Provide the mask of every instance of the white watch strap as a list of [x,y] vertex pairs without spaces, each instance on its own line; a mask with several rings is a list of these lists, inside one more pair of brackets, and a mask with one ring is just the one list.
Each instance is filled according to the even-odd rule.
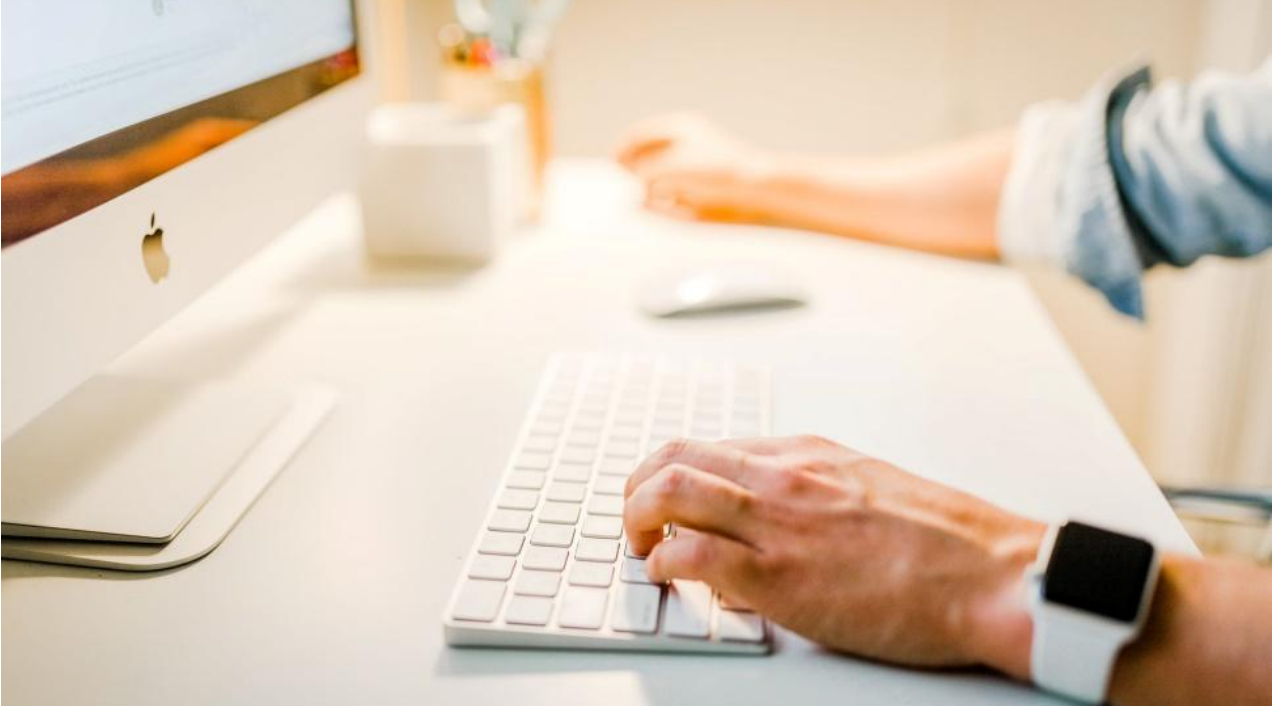
[[1124,642],[1120,640],[1112,640],[1109,634],[1094,633],[1080,624],[1068,621],[1041,619],[1037,613],[1033,629],[1031,660],[1032,679],[1042,688],[1086,703],[1101,703],[1105,701],[1114,665]]

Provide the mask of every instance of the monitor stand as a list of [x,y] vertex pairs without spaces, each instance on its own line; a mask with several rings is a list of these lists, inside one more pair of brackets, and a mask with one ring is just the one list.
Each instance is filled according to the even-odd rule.
[[3,443],[3,558],[136,571],[165,569],[195,560],[215,548],[324,419],[335,403],[335,394],[326,388],[269,389],[228,382],[198,383],[104,375],[95,378]]

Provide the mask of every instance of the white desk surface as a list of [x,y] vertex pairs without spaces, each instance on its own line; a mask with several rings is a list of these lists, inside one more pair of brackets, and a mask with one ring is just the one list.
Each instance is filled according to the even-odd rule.
[[[3,561],[3,700],[9,704],[375,703],[380,704],[776,704],[1051,703],[1046,697],[989,674],[914,672],[833,655],[783,632],[769,658],[709,657],[448,649],[438,622],[549,352],[569,348],[730,357],[774,366],[777,433],[817,432],[1039,518],[1083,517],[1148,535],[1174,549],[1194,548],[1019,274],[996,266],[953,261],[820,236],[769,229],[685,224],[638,212],[635,186],[600,162],[556,164],[545,225],[508,243],[495,263],[478,270],[388,271],[367,267],[361,256],[356,205],[348,195],[331,200],[120,363],[120,368],[267,381],[327,380],[343,394],[339,408],[217,551],[193,565],[153,575],[131,575]],[[634,287],[646,278],[695,263],[769,261],[804,280],[814,299],[805,309],[682,321],[647,320],[633,306]]]

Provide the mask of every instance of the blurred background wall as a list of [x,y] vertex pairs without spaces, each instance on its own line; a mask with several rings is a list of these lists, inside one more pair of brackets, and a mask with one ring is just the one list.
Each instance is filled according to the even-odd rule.
[[[1048,97],[1077,98],[1104,72],[1137,59],[1150,60],[1159,78],[1188,78],[1209,67],[1243,71],[1258,65],[1269,53],[1271,4],[1263,0],[711,0],[575,0],[558,31],[551,63],[550,87],[557,151],[565,155],[605,156],[624,127],[640,117],[671,110],[700,110],[750,140],[777,148],[867,154],[915,147],[1013,123],[1025,105]],[[1057,273],[1028,273],[1042,302],[1148,467],[1162,483],[1269,486],[1270,471],[1270,262],[1267,256],[1252,262],[1208,262],[1187,272],[1159,270],[1148,277],[1149,322],[1141,324],[1116,315],[1093,292]],[[453,16],[449,0],[384,0],[403,30],[394,47],[407,70],[392,77],[391,95],[417,99],[436,97],[436,29]],[[1194,532],[1203,544],[1214,542],[1205,529]]]

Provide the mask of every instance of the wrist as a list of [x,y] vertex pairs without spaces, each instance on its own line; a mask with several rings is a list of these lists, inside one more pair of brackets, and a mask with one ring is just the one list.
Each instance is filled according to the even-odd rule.
[[764,204],[770,200],[786,169],[785,158],[781,153],[749,147],[738,161],[737,182],[741,187],[738,194],[741,201],[755,208]]
[[992,543],[985,585],[972,606],[970,626],[970,653],[976,661],[1021,681],[1030,681],[1030,660],[1033,624],[1030,612],[1027,582],[1027,570],[1034,563],[1047,528],[1046,524],[1023,520],[1016,526],[1001,533]]

